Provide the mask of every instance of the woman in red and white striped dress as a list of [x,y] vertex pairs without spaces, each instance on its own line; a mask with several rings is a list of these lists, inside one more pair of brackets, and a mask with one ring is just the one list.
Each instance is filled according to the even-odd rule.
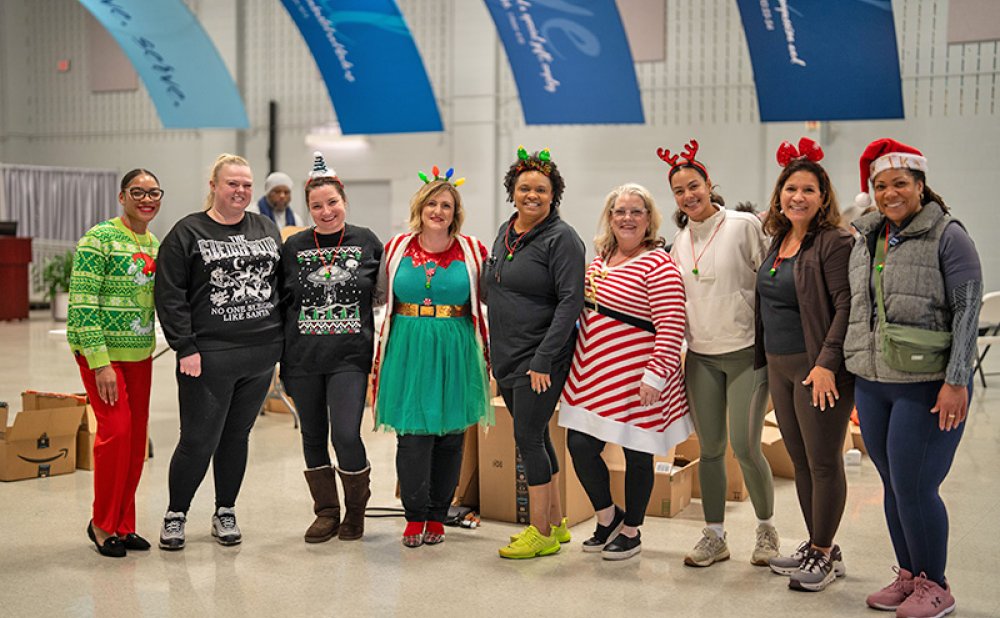
[[[685,297],[682,276],[657,235],[662,218],[648,190],[638,184],[626,184],[613,190],[606,199],[594,245],[598,254],[587,269],[586,304],[569,377],[563,392],[559,424],[570,429],[567,440],[575,469],[596,511],[598,522],[593,536],[582,544],[585,552],[600,552],[606,560],[626,559],[640,552],[640,530],[654,483],[653,454],[665,454],[694,430],[689,414],[681,362],[681,348],[685,326]],[[607,441],[623,446],[626,459],[625,510],[615,505],[611,497],[608,471],[601,454]]]

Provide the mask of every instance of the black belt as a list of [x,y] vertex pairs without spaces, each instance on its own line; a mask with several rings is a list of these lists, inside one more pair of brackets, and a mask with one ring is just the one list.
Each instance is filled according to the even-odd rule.
[[657,333],[654,324],[650,321],[617,311],[608,307],[602,305],[598,305],[590,300],[585,300],[585,307],[598,313],[619,321],[626,324],[654,334]]

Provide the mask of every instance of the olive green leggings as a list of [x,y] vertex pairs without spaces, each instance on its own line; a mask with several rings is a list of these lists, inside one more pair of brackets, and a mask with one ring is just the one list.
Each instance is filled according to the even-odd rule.
[[727,483],[725,463],[727,440],[727,410],[728,406],[728,436],[740,465],[758,519],[769,519],[773,514],[774,496],[773,479],[770,467],[761,450],[761,438],[768,388],[766,367],[754,371],[754,351],[752,347],[717,355],[702,355],[688,350],[685,365],[686,383],[689,402],[701,450],[699,472],[703,508],[706,523],[720,523],[724,521]]

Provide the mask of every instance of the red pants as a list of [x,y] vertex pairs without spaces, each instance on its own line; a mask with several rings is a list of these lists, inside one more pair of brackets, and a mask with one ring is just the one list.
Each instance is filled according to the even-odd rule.
[[151,380],[152,358],[134,362],[112,362],[118,385],[118,399],[114,406],[107,405],[99,396],[94,373],[82,355],[76,355],[85,388],[96,416],[98,425],[93,454],[94,470],[94,488],[93,521],[95,526],[106,532],[121,536],[135,531],[135,495],[142,471],[146,452]]

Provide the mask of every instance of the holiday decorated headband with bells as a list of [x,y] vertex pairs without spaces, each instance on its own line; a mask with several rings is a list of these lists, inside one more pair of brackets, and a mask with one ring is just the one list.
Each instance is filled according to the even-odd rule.
[[805,159],[817,163],[823,159],[824,153],[821,147],[813,140],[807,137],[803,137],[799,140],[798,147],[787,141],[782,142],[776,153],[776,158],[779,165],[783,168],[787,167],[789,163],[795,160]]
[[333,180],[343,188],[343,183],[334,170],[328,168],[323,155],[321,151],[314,151],[314,161],[312,169],[309,174],[309,177],[306,183],[307,187],[315,181],[322,178],[329,178]]
[[513,167],[513,172],[515,176],[523,172],[532,170],[537,171],[547,176],[551,175],[552,170],[551,155],[548,148],[544,148],[538,152],[537,158],[532,158],[525,149],[523,145],[519,145],[517,152],[518,160]]
[[908,169],[922,172],[926,174],[928,170],[927,160],[918,149],[889,138],[881,138],[870,143],[863,152],[860,158],[860,176],[862,192],[855,197],[855,204],[863,209],[872,204],[872,199],[868,191],[869,180],[873,179],[880,173],[888,169]]
[[669,150],[660,148],[656,151],[659,158],[668,164],[672,173],[675,168],[687,165],[693,166],[700,170],[705,177],[708,178],[707,168],[695,159],[699,146],[697,140],[691,139],[684,147],[683,153],[671,154]]
[[446,171],[444,177],[440,176],[440,170],[435,164],[431,169],[432,178],[430,177],[422,171],[418,171],[418,176],[426,185],[433,181],[442,181],[447,182],[455,187],[461,186],[467,180],[463,177],[451,182],[451,179],[454,174],[454,169],[450,168]]

